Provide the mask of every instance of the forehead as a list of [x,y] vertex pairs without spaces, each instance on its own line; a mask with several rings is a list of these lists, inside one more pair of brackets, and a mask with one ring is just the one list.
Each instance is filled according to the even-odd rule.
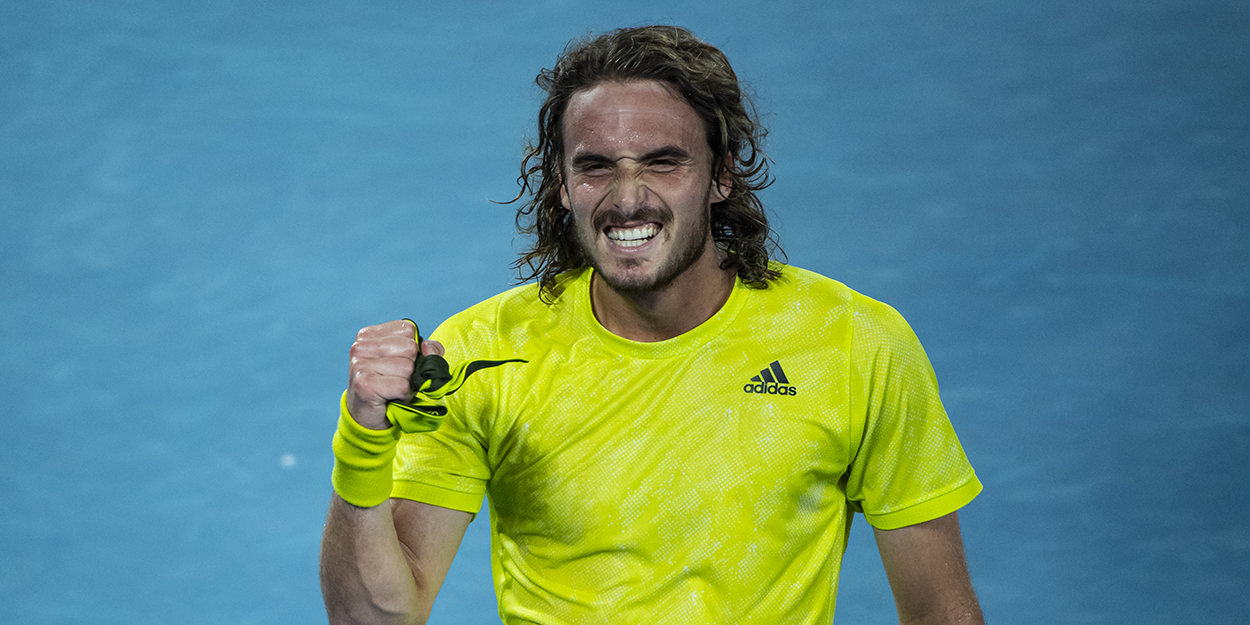
[[587,152],[621,156],[635,155],[666,146],[682,147],[694,155],[706,149],[707,145],[702,121],[692,107],[677,97],[663,84],[653,81],[632,81],[628,82],[606,82],[576,93],[569,100],[564,119],[564,153],[569,156]]

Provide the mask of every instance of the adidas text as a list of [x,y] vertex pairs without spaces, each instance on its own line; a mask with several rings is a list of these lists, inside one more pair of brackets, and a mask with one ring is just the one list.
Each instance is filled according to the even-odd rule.
[[747,383],[744,387],[744,391],[748,393],[755,393],[775,395],[786,395],[793,396],[797,394],[797,388],[791,385],[772,383],[764,383]]

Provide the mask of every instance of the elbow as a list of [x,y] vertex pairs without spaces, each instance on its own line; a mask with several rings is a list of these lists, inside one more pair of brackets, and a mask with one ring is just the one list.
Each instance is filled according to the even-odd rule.
[[396,588],[372,589],[364,584],[350,584],[350,589],[327,583],[323,576],[322,591],[329,625],[425,625],[429,619],[431,606],[421,604],[413,594]]
[[346,606],[334,606],[327,604],[327,613],[329,625],[426,625],[429,615],[428,611],[415,613],[411,610],[399,610],[391,609],[377,603],[369,603],[350,607]]
[[900,609],[899,620],[901,625],[984,625],[984,619],[978,603],[974,600],[973,602],[915,614],[904,614]]

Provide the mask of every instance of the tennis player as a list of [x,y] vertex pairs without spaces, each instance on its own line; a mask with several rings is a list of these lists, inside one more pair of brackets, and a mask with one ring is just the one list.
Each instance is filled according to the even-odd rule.
[[424,623],[470,522],[486,500],[490,507],[493,577],[504,623],[831,623],[850,521],[859,512],[873,528],[902,623],[982,623],[965,562],[956,512],[981,490],[940,401],[933,370],[913,331],[896,311],[827,277],[782,263],[757,192],[769,183],[761,128],[724,54],[679,27],[623,29],[571,44],[537,82],[549,94],[539,113],[538,135],[523,157],[518,225],[534,242],[516,264],[525,283],[445,320],[426,341],[411,320],[393,321],[361,330],[350,352],[350,375],[334,440],[334,491],[323,538],[321,570],[324,597],[331,623]]

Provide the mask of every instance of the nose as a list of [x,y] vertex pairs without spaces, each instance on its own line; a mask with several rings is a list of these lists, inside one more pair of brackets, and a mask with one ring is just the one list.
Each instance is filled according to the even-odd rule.
[[617,210],[627,213],[631,212],[641,206],[644,201],[647,189],[634,167],[619,167],[616,173],[612,191],[612,203]]

